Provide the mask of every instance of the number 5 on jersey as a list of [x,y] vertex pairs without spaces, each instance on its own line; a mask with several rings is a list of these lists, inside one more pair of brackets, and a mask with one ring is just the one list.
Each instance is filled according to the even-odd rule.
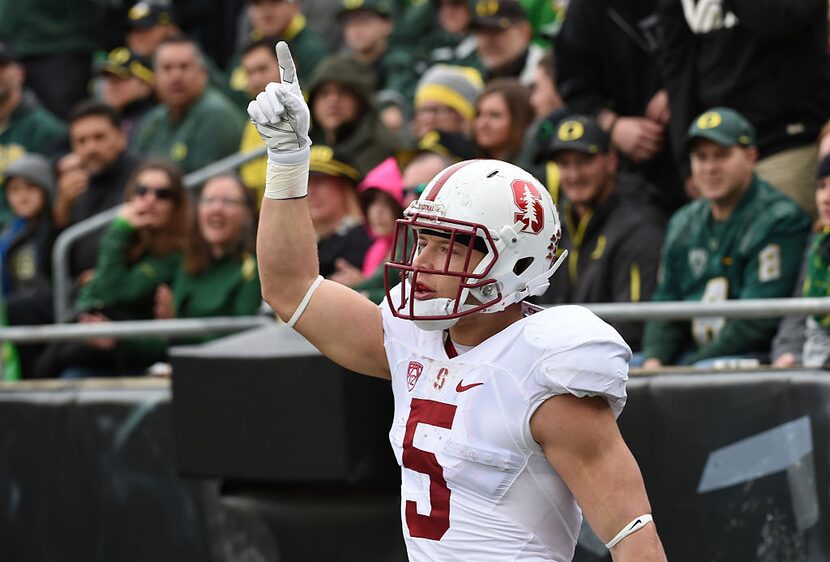
[[440,540],[450,527],[450,500],[451,492],[447,485],[442,468],[434,454],[414,447],[413,442],[416,430],[419,423],[451,430],[457,406],[430,400],[413,398],[411,403],[410,414],[407,422],[403,444],[402,463],[404,467],[427,475],[430,479],[430,515],[418,515],[416,501],[406,500],[405,515],[407,526],[412,537]]

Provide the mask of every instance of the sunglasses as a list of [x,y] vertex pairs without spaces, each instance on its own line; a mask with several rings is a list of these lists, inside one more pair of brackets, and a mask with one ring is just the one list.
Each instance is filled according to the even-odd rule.
[[143,197],[152,192],[157,200],[173,200],[175,196],[174,190],[168,187],[155,188],[140,184],[139,184],[134,187],[133,192],[134,196]]

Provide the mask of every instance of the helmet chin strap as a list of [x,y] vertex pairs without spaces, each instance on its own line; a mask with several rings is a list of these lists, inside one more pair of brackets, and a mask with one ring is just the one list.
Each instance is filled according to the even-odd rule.
[[[443,298],[435,298],[427,300],[415,300],[413,303],[413,313],[418,316],[438,316],[451,314],[455,303],[455,299]],[[413,320],[417,327],[425,331],[442,331],[451,327],[458,322],[460,318],[446,318],[431,320]],[[462,312],[476,307],[473,305],[462,305],[457,312]]]
[[[481,313],[493,313],[502,311],[512,304],[520,301],[529,296],[539,294],[545,290],[549,285],[547,281],[563,263],[568,254],[568,250],[564,250],[550,268],[536,277],[528,281],[524,288],[504,297],[497,303],[487,308],[480,310]],[[418,316],[439,316],[451,314],[455,303],[455,299],[443,298],[435,298],[427,300],[414,300],[413,305],[413,312]],[[431,320],[412,320],[423,331],[442,331],[448,329],[457,323],[461,319],[457,317]],[[465,288],[462,292],[462,298],[466,299],[469,294],[481,302],[475,292]],[[476,305],[464,304],[459,307],[458,312],[463,312],[473,309]]]
[[[568,254],[568,250],[564,250],[550,268],[536,277],[528,281],[524,288],[509,295],[504,296],[499,302],[491,306],[481,310],[482,313],[491,313],[500,312],[512,304],[522,301],[526,297],[540,294],[544,292],[549,285],[548,279],[554,274],[564,261]],[[537,283],[540,286],[536,287]]]

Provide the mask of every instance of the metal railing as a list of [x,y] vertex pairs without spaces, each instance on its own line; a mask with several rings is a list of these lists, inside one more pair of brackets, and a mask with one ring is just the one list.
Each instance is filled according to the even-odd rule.
[[625,303],[599,303],[583,305],[605,320],[621,321],[656,320],[683,320],[706,317],[747,318],[773,318],[783,316],[826,314],[830,313],[830,296],[819,298],[789,298],[732,300],[716,302],[680,301]]
[[[72,245],[79,239],[108,225],[117,215],[120,210],[120,205],[99,213],[65,229],[56,239],[52,252],[54,317],[57,323],[64,323],[70,320],[72,308],[70,301],[71,295],[72,280],[69,269],[69,252]],[[247,152],[233,154],[186,175],[183,179],[184,186],[188,189],[193,189],[212,177],[236,168],[249,161],[267,154],[264,146]]]
[[55,324],[35,326],[20,326],[0,328],[0,341],[7,341],[15,343],[34,343],[79,340],[91,338],[111,338],[120,339],[158,337],[183,337],[233,333],[275,323],[273,319],[263,316],[246,316],[244,317],[221,317],[189,319],[119,321],[82,324]]
[[[57,324],[37,326],[0,327],[0,341],[24,343],[64,340],[79,340],[97,337],[127,338],[132,337],[164,337],[189,336],[235,332],[275,322],[271,318],[262,316],[192,319],[126,321],[84,324]],[[711,303],[680,301],[639,303],[603,303],[584,305],[605,320],[680,320],[701,317],[760,318],[796,315],[830,314],[830,297],[816,298],[750,299]]]

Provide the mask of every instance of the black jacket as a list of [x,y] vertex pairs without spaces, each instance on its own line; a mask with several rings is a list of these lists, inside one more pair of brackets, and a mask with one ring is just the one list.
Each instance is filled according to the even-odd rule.
[[47,294],[51,289],[51,252],[54,239],[54,229],[48,208],[35,220],[29,221],[24,228],[9,244],[7,255],[11,293],[16,295],[35,292],[39,294]]
[[[657,23],[657,0],[571,0],[566,17],[555,43],[557,88],[571,113],[595,115],[603,109],[609,109],[622,116],[643,116],[650,101],[663,86],[658,63],[659,30]],[[686,202],[685,194],[676,167],[672,148],[668,143],[654,159],[641,163],[635,163],[621,154],[621,171],[638,173],[660,190],[659,206],[668,214]]]
[[[620,175],[614,191],[590,216],[577,217],[569,203],[564,204],[562,210],[563,230],[559,248],[568,250],[570,255],[551,279],[551,287],[536,301],[542,304],[552,304],[649,301],[654,291],[665,229],[664,221],[660,213],[641,195],[644,191],[636,177]],[[620,333],[632,349],[638,350],[641,343],[643,324],[634,322],[609,322]]]
[[[70,226],[124,202],[124,193],[126,185],[133,172],[140,163],[140,159],[132,153],[125,151],[108,167],[99,174],[91,177],[87,190],[74,201],[70,216]],[[97,261],[99,242],[105,230],[100,230],[82,238],[72,247],[70,261],[70,271],[73,278],[86,270],[94,268]]]
[[661,68],[670,99],[673,143],[680,162],[685,162],[685,135],[693,118],[707,109],[718,106],[730,107],[744,115],[756,128],[761,157],[814,142],[821,128],[830,117],[830,60],[827,53],[827,0],[724,0],[721,13],[711,9],[711,2],[695,1],[695,10],[685,13],[681,0],[659,0],[658,9],[661,31]]
[[340,258],[344,259],[356,268],[362,269],[365,256],[373,242],[363,225],[345,225],[335,233],[318,241],[317,245],[320,268],[320,274],[324,277],[328,277],[337,271],[335,263]]

